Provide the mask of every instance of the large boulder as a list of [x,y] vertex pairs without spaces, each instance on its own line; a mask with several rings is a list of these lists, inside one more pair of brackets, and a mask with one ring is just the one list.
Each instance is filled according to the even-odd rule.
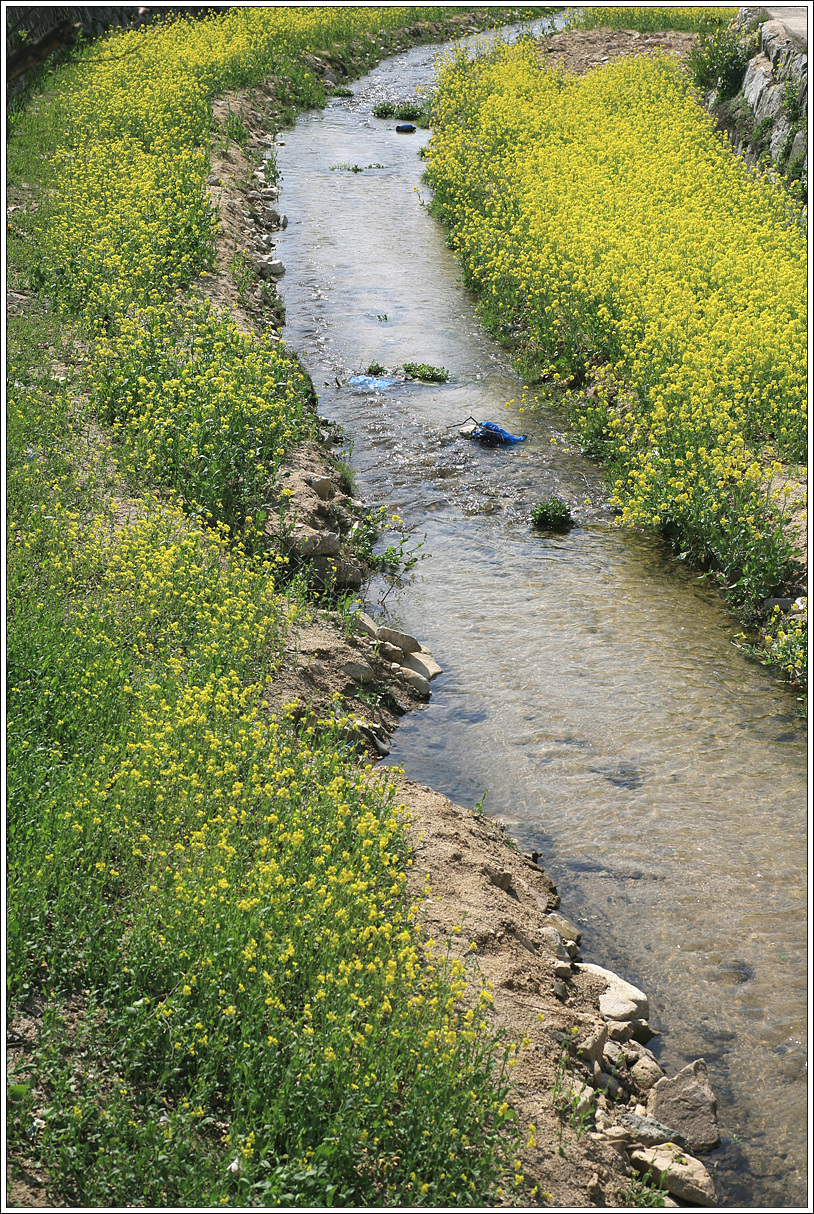
[[684,1152],[672,1142],[648,1148],[643,1147],[630,1151],[630,1158],[634,1167],[642,1173],[650,1172],[655,1183],[661,1182],[671,1195],[694,1206],[712,1207],[718,1204],[717,1196],[712,1178],[702,1163]]
[[674,1127],[687,1143],[690,1150],[701,1152],[710,1151],[719,1145],[720,1139],[717,1122],[717,1102],[708,1079],[706,1064],[702,1058],[682,1069],[674,1078],[661,1078],[650,1090],[647,1101],[647,1114],[666,1125]]

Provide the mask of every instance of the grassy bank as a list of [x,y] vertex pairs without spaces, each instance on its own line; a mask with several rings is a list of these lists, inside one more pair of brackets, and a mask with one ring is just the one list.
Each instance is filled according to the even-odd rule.
[[383,53],[395,37],[438,35],[445,10],[237,9],[214,20],[141,29],[84,49],[11,124],[9,277],[18,305],[8,324],[8,950],[10,1015],[37,1018],[38,1048],[16,1064],[9,1130],[12,1157],[33,1158],[48,1170],[50,1196],[82,1205],[483,1205],[517,1183],[512,1114],[505,1100],[511,1056],[490,1029],[490,993],[424,939],[405,885],[411,859],[394,791],[354,758],[334,717],[299,727],[264,703],[281,663],[288,628],[312,607],[280,578],[274,546],[257,526],[281,460],[310,432],[314,390],[283,342],[237,332],[230,317],[196,299],[194,280],[211,262],[216,224],[205,190],[212,130],[209,101],[222,90],[267,82],[282,109],[324,102],[326,88],[302,58],[309,51],[358,65]]
[[542,68],[538,48],[527,44],[472,63],[462,54],[446,67],[434,105],[434,132],[426,158],[436,213],[443,219],[487,324],[513,352],[521,371],[541,384],[540,398],[563,401],[572,413],[586,450],[608,462],[621,523],[658,528],[687,559],[714,573],[736,604],[757,604],[796,579],[794,555],[784,533],[783,470],[806,458],[806,243],[795,204],[767,178],[751,172],[717,136],[685,73],[667,57],[624,60],[575,78]]

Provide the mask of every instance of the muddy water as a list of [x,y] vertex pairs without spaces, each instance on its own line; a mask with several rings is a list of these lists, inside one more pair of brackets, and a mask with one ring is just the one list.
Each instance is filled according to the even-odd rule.
[[[393,123],[370,116],[376,101],[407,99],[431,80],[434,52],[424,47],[393,58],[354,85],[354,97],[302,118],[278,151],[288,223],[277,250],[290,269],[281,286],[288,313],[287,341],[303,353],[321,399],[321,413],[340,422],[349,436],[361,495],[371,503],[388,502],[427,542],[412,583],[388,596],[383,614],[425,640],[444,667],[428,707],[405,720],[394,740],[393,758],[412,776],[471,806],[486,792],[485,810],[502,818],[524,849],[535,848],[561,887],[564,911],[583,923],[585,956],[618,970],[650,993],[656,1050],[669,1073],[702,1054],[707,1059],[719,1101],[724,1146],[711,1157],[730,1205],[792,1207],[805,1204],[806,738],[793,695],[731,646],[731,623],[718,597],[653,540],[614,528],[599,471],[573,448],[560,416],[522,411],[522,384],[479,324],[441,230],[422,206],[420,147],[427,134],[396,135]],[[346,380],[374,361],[393,368],[407,359],[447,367],[453,378],[445,385],[400,384],[381,393],[352,389]],[[579,525],[562,537],[534,533],[527,522],[531,505],[552,491],[572,502]],[[519,448],[486,451],[457,436],[458,424],[471,413],[530,436]]]

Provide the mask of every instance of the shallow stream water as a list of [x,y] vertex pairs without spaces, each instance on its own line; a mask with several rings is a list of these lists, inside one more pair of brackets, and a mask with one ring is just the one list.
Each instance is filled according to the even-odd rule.
[[[731,1206],[796,1208],[806,1203],[806,731],[793,693],[732,647],[733,624],[719,597],[655,540],[614,527],[601,471],[577,451],[556,411],[521,412],[522,386],[503,352],[483,331],[441,229],[420,202],[427,197],[418,150],[429,134],[396,135],[394,122],[370,115],[378,100],[407,100],[432,81],[436,48],[418,48],[389,59],[353,86],[353,99],[336,99],[280,137],[281,203],[290,223],[276,242],[288,272],[280,287],[287,309],[286,341],[302,355],[321,397],[319,413],[341,423],[349,437],[361,497],[391,507],[426,540],[427,557],[378,614],[421,638],[444,668],[428,706],[406,718],[393,739],[392,761],[403,763],[408,775],[471,807],[486,791],[485,810],[501,818],[525,851],[534,848],[561,889],[563,911],[583,924],[583,955],[623,974],[649,993],[655,1038],[651,1044],[668,1073],[703,1055],[717,1095],[723,1146],[710,1157]],[[448,368],[448,385],[401,384],[380,393],[354,389],[346,381],[375,361],[391,369],[409,360]],[[573,504],[578,525],[562,536],[541,534],[528,526],[531,506],[554,491]],[[515,448],[486,450],[458,436],[458,425],[470,415],[496,421],[529,439]]]

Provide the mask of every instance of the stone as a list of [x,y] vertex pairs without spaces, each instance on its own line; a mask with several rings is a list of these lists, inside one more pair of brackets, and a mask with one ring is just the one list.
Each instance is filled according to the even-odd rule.
[[595,1089],[586,1084],[577,1081],[564,1089],[563,1096],[569,1107],[578,1115],[590,1109],[597,1094]]
[[574,923],[565,916],[556,911],[549,913],[546,917],[546,921],[555,927],[564,940],[575,942],[578,946],[581,942],[581,931]]
[[708,1079],[706,1064],[702,1058],[684,1068],[673,1078],[662,1078],[649,1091],[647,1103],[647,1114],[672,1127],[683,1136],[690,1150],[702,1152],[710,1151],[719,1145],[720,1139],[717,1122],[717,1102]]
[[397,630],[386,627],[380,627],[377,632],[378,638],[402,649],[405,654],[417,653],[420,649],[419,642],[413,637]]
[[335,486],[329,477],[311,477],[307,478],[307,482],[321,500],[326,501],[330,500],[335,494]]
[[631,1034],[634,1040],[644,1046],[656,1035],[645,1019],[635,1019],[630,1022]]
[[508,891],[511,885],[511,873],[506,870],[496,868],[488,864],[484,864],[481,870],[490,882],[498,888],[504,891]]
[[668,1142],[672,1142],[681,1147],[686,1145],[682,1137],[676,1134],[676,1131],[653,1118],[629,1112],[621,1115],[620,1122],[626,1129],[632,1138],[648,1148]]
[[429,681],[435,678],[438,674],[442,673],[442,669],[431,656],[423,651],[406,653],[404,660],[403,665],[421,675]]
[[401,665],[400,669],[406,681],[422,698],[429,699],[431,695],[431,690],[428,681],[421,675]]
[[372,638],[377,638],[378,627],[373,619],[367,614],[362,611],[357,618],[358,624],[361,631]]
[[589,1136],[595,1140],[610,1146],[621,1153],[628,1145],[630,1141],[630,1136],[623,1126],[616,1124],[610,1125],[599,1134],[593,1134]]
[[556,929],[548,925],[544,925],[538,932],[540,943],[545,951],[563,962],[570,962],[567,953],[564,951],[562,939]]
[[387,642],[379,642],[378,647],[378,653],[387,661],[391,663],[396,663],[400,666],[404,664],[404,656],[403,652],[399,647],[392,645]]
[[[604,979],[607,987],[605,994],[600,997],[600,1010],[607,1019],[622,1021],[642,1018],[646,1020],[649,1013],[648,1000],[646,995],[632,984],[610,971],[592,963],[582,963],[580,970]],[[625,1011],[626,1006],[633,1010]]]
[[342,669],[345,675],[354,682],[365,684],[375,681],[375,673],[366,661],[354,659],[343,662]]
[[644,1056],[639,1059],[632,1067],[630,1071],[631,1076],[635,1081],[639,1090],[645,1092],[650,1090],[660,1079],[664,1078],[664,1073],[659,1065],[648,1057]]
[[669,1193],[680,1200],[705,1207],[712,1207],[718,1204],[717,1196],[712,1178],[702,1163],[690,1155],[685,1154],[677,1144],[669,1143],[648,1148],[642,1147],[630,1151],[630,1159],[636,1169],[643,1173],[651,1172],[653,1179],[662,1183]]
[[579,1037],[577,1044],[577,1051],[579,1056],[593,1063],[602,1059],[608,1040],[608,1031],[606,1023],[599,1023],[587,1027],[587,1035]]
[[568,979],[572,977],[572,971],[570,962],[556,960],[552,968],[552,971],[555,977],[561,979]]
[[606,1042],[603,1048],[603,1057],[607,1064],[611,1066],[618,1067],[625,1064],[625,1055],[619,1043],[607,1039],[607,1024],[605,1027]]
[[338,555],[341,543],[339,534],[329,531],[322,532],[303,524],[297,524],[289,542],[291,548],[305,557],[332,556]]
[[282,277],[285,273],[285,268],[281,260],[275,259],[258,258],[256,262],[256,268],[259,277],[265,280],[272,278],[277,278]]
[[805,131],[800,130],[795,135],[789,155],[789,164],[798,157],[807,153],[807,136]]
[[632,1036],[632,1029],[629,1022],[622,1022],[610,1021],[608,1027],[609,1037],[611,1041],[618,1042],[627,1042]]

